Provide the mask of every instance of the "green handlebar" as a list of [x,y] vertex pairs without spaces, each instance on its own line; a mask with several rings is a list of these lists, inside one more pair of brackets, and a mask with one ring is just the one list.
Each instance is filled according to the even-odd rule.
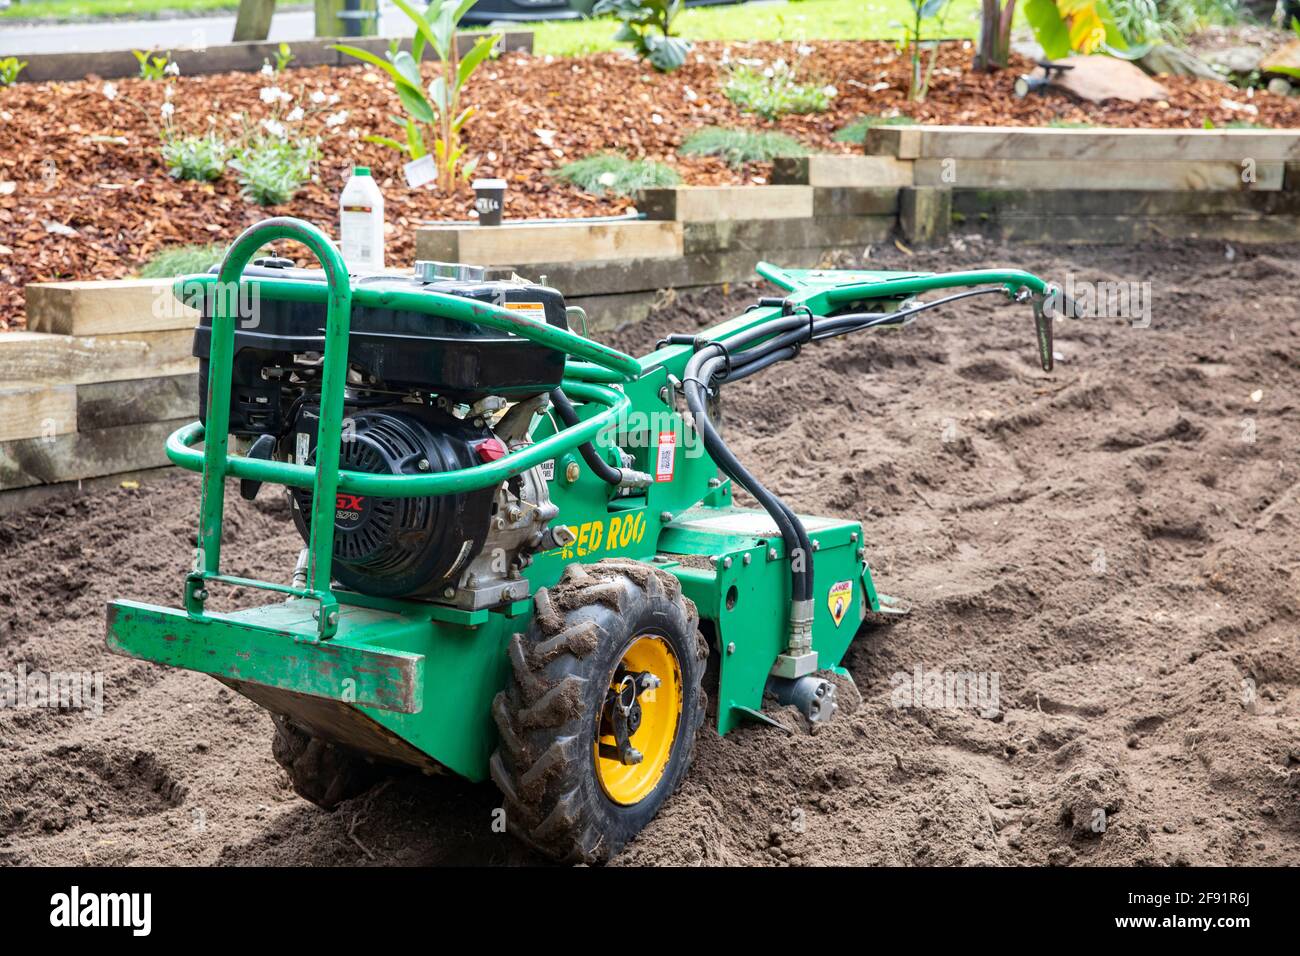
[[[216,279],[225,288],[237,288],[245,268],[262,244],[279,239],[292,239],[305,244],[321,263],[327,282],[327,314],[322,365],[322,396],[318,429],[318,458],[313,477],[314,495],[310,526],[309,558],[306,593],[318,601],[319,636],[324,640],[336,634],[338,601],[329,588],[342,422],[342,400],[346,382],[348,341],[352,299],[351,281],[340,252],[323,232],[305,221],[289,218],[272,218],[243,231],[228,251]],[[212,312],[199,546],[195,569],[186,580],[186,609],[192,614],[202,614],[207,592],[205,581],[221,579],[220,558],[226,476],[233,474],[238,460],[229,456],[229,419],[235,331],[234,307],[239,296],[218,296]]]
[[787,271],[768,262],[759,262],[755,270],[764,278],[788,292],[795,292],[794,301],[824,296],[827,303],[836,305],[873,298],[888,298],[912,295],[939,289],[970,287],[982,285],[1003,285],[1012,294],[1023,288],[1029,288],[1033,293],[1044,294],[1048,284],[1037,276],[1022,270],[977,270],[937,274],[924,273],[891,278],[882,277],[860,282],[845,282],[843,278],[836,280],[832,277],[825,282],[798,282]]

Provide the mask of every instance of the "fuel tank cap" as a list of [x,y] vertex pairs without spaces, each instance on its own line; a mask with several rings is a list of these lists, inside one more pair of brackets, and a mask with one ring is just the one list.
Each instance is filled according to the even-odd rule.
[[417,280],[426,283],[441,281],[482,281],[486,275],[486,268],[482,266],[427,260],[417,260],[414,265],[414,274]]

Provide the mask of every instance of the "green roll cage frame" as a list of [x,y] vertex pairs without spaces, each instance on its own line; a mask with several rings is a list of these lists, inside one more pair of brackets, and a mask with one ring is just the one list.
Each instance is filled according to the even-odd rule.
[[[488,303],[429,290],[418,292],[382,287],[354,289],[340,252],[320,229],[300,219],[272,218],[249,228],[232,244],[216,276],[181,278],[173,289],[184,302],[216,285],[240,291],[245,267],[264,244],[281,239],[297,240],[319,260],[327,280],[324,289],[293,280],[257,280],[259,296],[326,302],[316,465],[312,466],[232,455],[229,449],[229,417],[238,295],[215,295],[210,342],[206,426],[196,422],[177,430],[167,441],[167,455],[174,464],[202,474],[201,522],[195,564],[185,583],[186,613],[201,619],[210,583],[259,588],[316,601],[317,641],[328,641],[337,633],[339,601],[330,586],[337,491],[388,497],[421,497],[483,489],[595,439],[629,410],[630,400],[619,388],[659,366],[683,366],[692,349],[689,345],[667,345],[639,360],[575,333]],[[578,401],[603,406],[603,410],[579,423],[492,462],[458,470],[426,475],[370,474],[339,469],[351,313],[354,305],[400,309],[436,315],[522,337],[570,356],[561,388]],[[231,477],[313,490],[306,585],[301,588],[224,574],[219,570],[226,480]],[[1045,366],[1050,364],[1050,324],[1045,343],[1042,302],[1050,288],[1042,279],[1022,270],[978,270],[945,274],[788,270],[759,262],[757,272],[789,294],[782,307],[822,316],[867,300],[901,301],[926,291],[986,285],[1002,286],[1011,298],[1032,293],[1039,322],[1039,344]],[[765,304],[702,333],[702,339],[721,341],[781,313],[781,308]]]

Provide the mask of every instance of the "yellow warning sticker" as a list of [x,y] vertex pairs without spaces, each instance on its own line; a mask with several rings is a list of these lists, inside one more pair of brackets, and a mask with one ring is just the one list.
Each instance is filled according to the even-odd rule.
[[828,604],[833,620],[838,628],[852,603],[853,593],[853,584],[851,580],[847,580],[833,583],[828,594]]
[[545,305],[541,302],[505,302],[504,308],[538,322],[546,322]]

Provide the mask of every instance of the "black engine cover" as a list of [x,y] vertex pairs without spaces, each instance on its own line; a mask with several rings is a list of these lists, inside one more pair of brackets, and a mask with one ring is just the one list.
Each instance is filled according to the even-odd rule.
[[[349,365],[375,379],[374,389],[395,392],[418,390],[447,396],[469,404],[486,395],[503,395],[517,400],[551,390],[560,384],[565,368],[565,354],[520,337],[481,326],[418,312],[354,305],[350,320]],[[255,323],[236,323],[229,428],[236,436],[282,435],[291,399],[278,380],[263,376],[264,368],[294,366],[296,355],[323,351],[326,306],[320,302],[265,298],[258,302]],[[407,292],[432,291],[500,305],[539,307],[549,325],[568,330],[565,301],[557,290],[538,285],[498,281],[422,281],[408,276],[376,275],[356,279],[356,288],[392,289]],[[205,297],[195,296],[192,303],[201,311],[192,351],[200,361],[200,420],[206,422],[207,386],[214,292]],[[258,265],[246,268],[245,279],[272,279],[303,283],[305,300],[309,286],[324,286],[323,271]]]
[[[488,530],[496,490],[491,488],[475,492],[416,498],[387,498],[339,493],[336,499],[333,577],[345,587],[367,594],[388,597],[424,597],[436,594],[481,551]],[[480,464],[474,449],[492,433],[423,405],[399,404],[365,408],[346,407],[339,466],[341,470],[386,474],[435,474]],[[304,464],[315,465],[319,405],[303,405],[281,451],[295,459],[306,449]],[[308,542],[313,491],[294,488],[293,521]]]

